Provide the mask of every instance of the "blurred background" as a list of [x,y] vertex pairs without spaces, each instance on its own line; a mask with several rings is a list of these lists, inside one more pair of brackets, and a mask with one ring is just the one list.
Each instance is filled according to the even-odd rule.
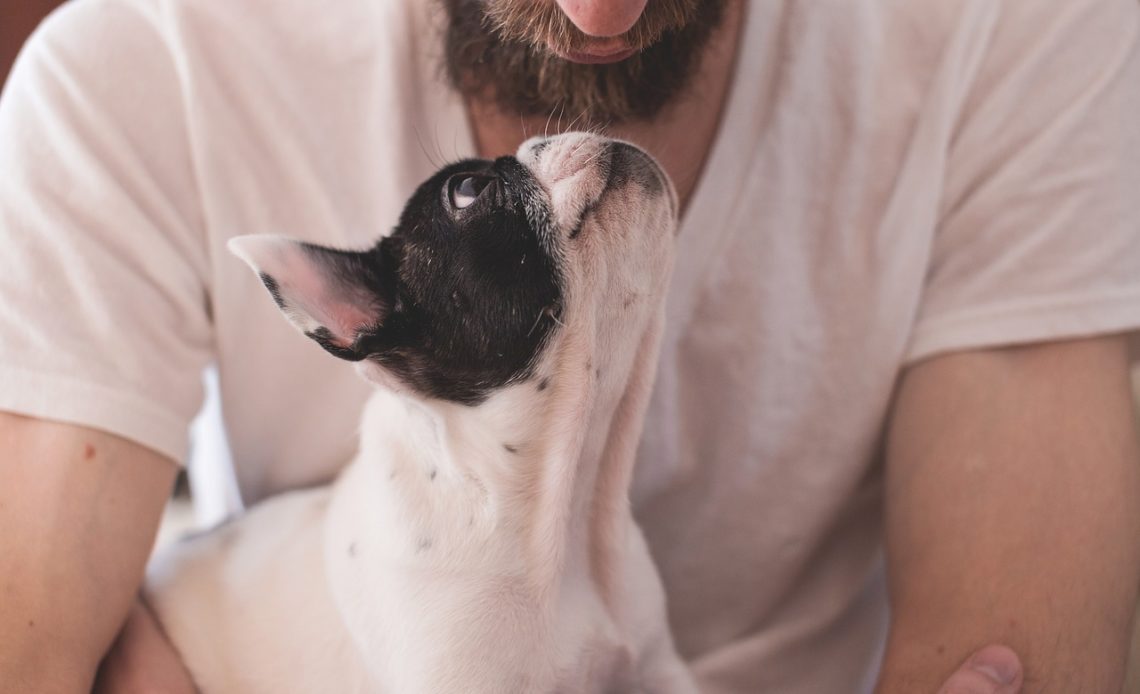
[[[217,398],[216,374],[209,372],[204,375],[208,400],[191,431],[192,445],[191,460],[185,462],[195,471],[195,479],[211,478],[232,480],[227,486],[236,500],[237,492],[230,473],[230,463]],[[0,6],[0,89],[4,83],[23,42],[43,18],[62,3],[56,0],[3,0]],[[183,472],[173,496],[157,541],[158,545],[169,542],[193,527],[207,527],[221,520],[225,508],[192,508],[190,502],[192,494],[191,484]],[[1125,694],[1140,694],[1140,613],[1135,626],[1130,673],[1124,690]],[[1137,404],[1137,431],[1140,436],[1140,365],[1133,373],[1133,386]],[[1137,127],[1140,128],[1140,114],[1137,114]],[[219,0],[225,2],[241,0]]]
[[53,0],[5,0],[0,9],[0,85],[4,82],[20,46],[42,18],[61,3]]

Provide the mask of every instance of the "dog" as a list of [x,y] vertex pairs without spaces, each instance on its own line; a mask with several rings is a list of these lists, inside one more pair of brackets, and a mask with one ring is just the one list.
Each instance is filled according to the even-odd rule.
[[143,595],[203,693],[370,692],[401,694],[691,694],[698,691],[668,632],[663,588],[629,506],[628,488],[656,365],[677,224],[678,196],[658,163],[634,145],[584,133],[525,141],[514,157],[464,161],[445,167],[414,192],[393,233],[365,252],[337,250],[274,236],[235,237],[229,247],[255,271],[288,321],[334,356],[354,363],[377,388],[363,412],[359,453],[330,486],[277,496],[211,532],[179,543],[151,564]]

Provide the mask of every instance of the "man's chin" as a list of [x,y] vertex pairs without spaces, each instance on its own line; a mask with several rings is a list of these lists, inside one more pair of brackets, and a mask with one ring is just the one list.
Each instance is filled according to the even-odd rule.
[[600,53],[585,51],[551,51],[562,59],[571,62],[584,65],[598,65],[618,63],[635,55],[637,51],[632,48],[623,48],[612,52]]
[[719,25],[725,0],[701,0],[692,19],[676,31],[667,31],[652,40],[638,41],[626,38],[600,39],[571,47],[553,39],[539,41],[536,48],[533,34],[527,40],[500,35],[487,27],[482,0],[445,0],[449,19],[445,57],[448,77],[459,91],[494,104],[505,114],[542,117],[555,113],[570,113],[584,127],[599,127],[609,124],[645,121],[656,117],[690,85],[714,28]]

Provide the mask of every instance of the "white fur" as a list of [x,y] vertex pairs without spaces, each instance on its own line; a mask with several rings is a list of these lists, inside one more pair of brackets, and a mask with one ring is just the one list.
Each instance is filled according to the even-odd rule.
[[[673,194],[650,196],[636,186],[609,191],[574,240],[566,231],[601,194],[604,178],[596,164],[605,141],[592,135],[559,136],[535,157],[531,140],[517,155],[542,183],[558,222],[550,241],[567,274],[561,325],[547,345],[531,379],[502,389],[476,408],[426,399],[404,389],[378,388],[363,416],[360,453],[330,488],[278,496],[224,527],[175,547],[153,566],[145,589],[147,598],[205,694],[224,692],[378,692],[398,694],[678,694],[696,692],[694,682],[677,655],[666,623],[663,590],[628,504],[628,488],[662,328],[664,291],[672,264]],[[360,372],[383,385],[392,380],[372,364]]]

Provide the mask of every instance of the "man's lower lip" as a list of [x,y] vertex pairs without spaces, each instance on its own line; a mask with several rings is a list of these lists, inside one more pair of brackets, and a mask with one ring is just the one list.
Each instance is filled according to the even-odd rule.
[[630,57],[636,52],[632,47],[618,52],[604,55],[599,55],[574,51],[568,52],[558,52],[559,56],[569,61],[582,64],[607,64],[619,62]]

